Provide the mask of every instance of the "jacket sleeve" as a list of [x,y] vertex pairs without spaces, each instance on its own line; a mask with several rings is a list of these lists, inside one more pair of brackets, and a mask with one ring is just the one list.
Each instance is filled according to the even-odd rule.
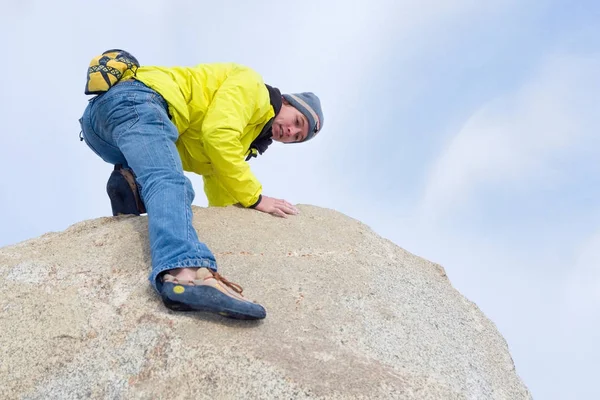
[[[213,166],[215,172],[215,176],[224,190],[245,207],[253,205],[258,199],[262,190],[262,186],[251,171],[249,165],[245,160],[241,138],[245,128],[251,120],[258,106],[257,102],[261,95],[260,90],[264,90],[264,84],[261,77],[254,71],[240,66],[231,72],[218,89],[205,115],[202,127],[202,134],[205,151]],[[211,189],[207,187],[204,192]],[[211,196],[207,193],[209,200]]]
[[208,202],[208,206],[216,206],[221,207],[228,206],[239,202],[224,188],[219,180],[216,175],[203,175],[204,189]]

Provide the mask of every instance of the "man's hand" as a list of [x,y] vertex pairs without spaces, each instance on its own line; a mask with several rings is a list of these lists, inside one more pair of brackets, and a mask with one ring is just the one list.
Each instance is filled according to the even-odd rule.
[[287,218],[287,215],[294,215],[299,213],[298,209],[288,202],[284,200],[280,199],[273,198],[263,195],[262,196],[261,201],[254,208],[257,210],[277,216]]

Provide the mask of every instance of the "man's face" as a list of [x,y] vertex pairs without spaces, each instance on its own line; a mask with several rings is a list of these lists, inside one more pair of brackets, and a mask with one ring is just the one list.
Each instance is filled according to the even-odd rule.
[[288,103],[284,101],[281,109],[273,121],[272,130],[273,134],[272,139],[279,142],[286,143],[298,142],[302,141],[307,137],[309,125],[308,121],[302,113]]

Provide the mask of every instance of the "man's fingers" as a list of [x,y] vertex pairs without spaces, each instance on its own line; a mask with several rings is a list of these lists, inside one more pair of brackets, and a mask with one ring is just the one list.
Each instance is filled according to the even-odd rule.
[[284,202],[286,206],[292,210],[294,214],[296,214],[300,211],[295,206],[290,203],[286,201]]
[[283,204],[278,208],[287,214],[295,215],[297,212],[293,206],[290,206]]
[[294,209],[296,208],[293,204],[286,200],[280,199],[275,199],[275,204],[282,204],[288,207],[290,207]]
[[273,208],[273,213],[284,218],[287,218],[287,214],[295,214],[295,213],[292,208],[285,206],[282,201],[282,203],[276,204]]
[[256,208],[260,211],[269,213],[275,216],[285,218],[289,215],[294,215],[299,213],[298,209],[290,203],[285,200],[281,199],[271,198],[267,196],[263,196],[263,198]]
[[274,208],[273,212],[272,213],[273,215],[284,218],[288,218],[287,217],[286,213],[282,211],[282,210],[278,208]]
[[287,213],[290,214],[296,215],[298,212],[298,211],[295,207],[291,206],[292,207],[287,207]]
[[283,201],[285,205],[290,207],[295,208],[295,206],[289,202],[284,200],[285,201]]

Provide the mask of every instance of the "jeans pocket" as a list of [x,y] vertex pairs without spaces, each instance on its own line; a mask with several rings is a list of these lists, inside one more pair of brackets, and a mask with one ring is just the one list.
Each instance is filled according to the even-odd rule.
[[118,136],[129,129],[138,122],[139,118],[138,111],[136,107],[140,100],[135,92],[122,90],[110,93],[120,88],[116,87],[108,92],[93,105],[94,113],[97,117],[93,127],[98,132],[111,132],[110,139],[116,143]]

